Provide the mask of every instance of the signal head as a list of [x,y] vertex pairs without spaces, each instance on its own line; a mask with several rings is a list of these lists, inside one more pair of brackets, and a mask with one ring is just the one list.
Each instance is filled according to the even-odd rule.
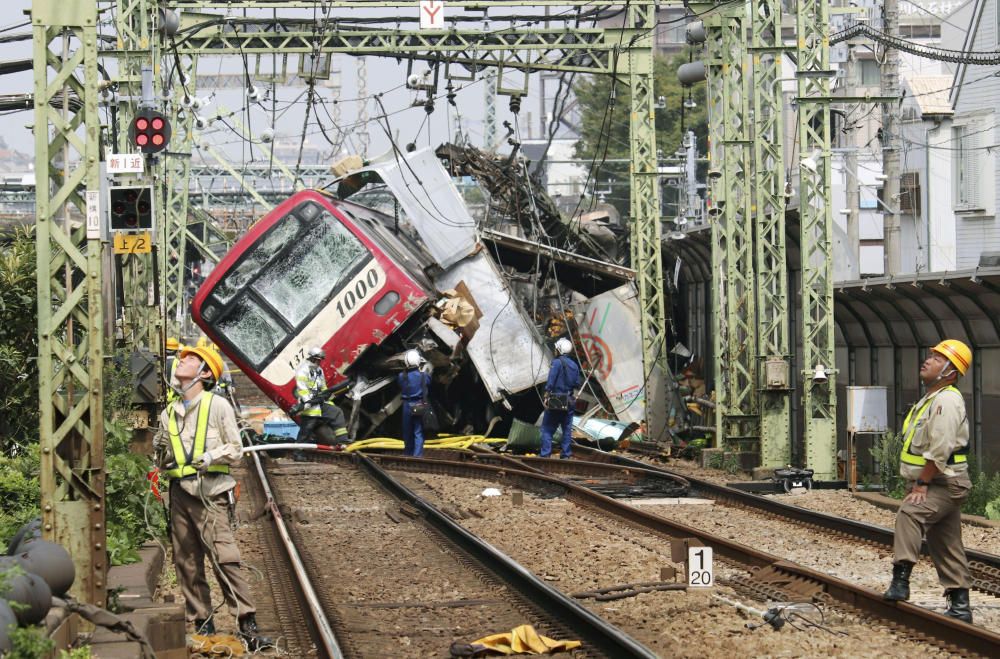
[[153,109],[139,109],[129,128],[129,141],[143,153],[156,153],[167,147],[171,134],[171,128],[168,120],[163,114]]

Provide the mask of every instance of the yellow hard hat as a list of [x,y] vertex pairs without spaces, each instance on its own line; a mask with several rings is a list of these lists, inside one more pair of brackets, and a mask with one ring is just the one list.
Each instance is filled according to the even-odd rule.
[[209,342],[207,338],[208,337],[202,336],[197,340],[196,347],[200,348],[209,346]]
[[952,339],[947,339],[942,341],[931,349],[933,351],[945,356],[955,367],[961,375],[965,375],[972,361],[972,353],[969,347],[964,343],[960,341]]
[[174,337],[170,337],[166,339],[165,347],[167,351],[176,351],[180,348],[180,344],[178,340]]
[[188,346],[183,348],[180,353],[181,360],[188,354],[194,354],[200,357],[212,372],[215,378],[219,379],[223,372],[224,367],[222,358],[217,352],[206,346],[200,346],[192,347]]

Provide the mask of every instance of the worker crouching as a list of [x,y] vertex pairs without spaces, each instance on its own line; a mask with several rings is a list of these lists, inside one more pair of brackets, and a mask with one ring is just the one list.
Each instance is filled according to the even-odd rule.
[[909,599],[909,580],[913,566],[919,558],[922,541],[925,535],[931,557],[949,603],[945,615],[971,623],[972,615],[969,599],[971,576],[961,537],[961,508],[971,489],[968,468],[969,431],[964,398],[954,385],[968,370],[972,357],[970,349],[959,340],[944,340],[932,349],[920,367],[920,378],[927,391],[911,410],[903,424],[903,443],[900,459],[900,474],[906,479],[908,492],[897,515],[895,527],[893,579],[883,598],[896,601]]
[[241,556],[231,527],[231,514],[235,505],[233,493],[236,484],[229,467],[241,458],[242,448],[234,410],[226,399],[210,391],[223,371],[223,362],[217,352],[207,347],[181,349],[174,373],[178,396],[161,414],[159,431],[154,442],[158,464],[169,481],[169,508],[171,537],[176,574],[185,600],[186,620],[194,623],[197,634],[215,634],[210,591],[205,572],[205,557],[209,559],[226,601],[238,621],[240,637],[252,651],[274,644],[271,639],[259,635],[249,587],[240,570]]

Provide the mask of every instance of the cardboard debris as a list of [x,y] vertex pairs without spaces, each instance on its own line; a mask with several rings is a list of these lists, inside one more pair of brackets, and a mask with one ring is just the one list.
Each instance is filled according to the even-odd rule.
[[437,303],[439,314],[439,320],[458,332],[468,340],[472,337],[479,327],[479,320],[483,315],[464,281],[460,281],[454,289],[448,289],[441,294],[445,297]]

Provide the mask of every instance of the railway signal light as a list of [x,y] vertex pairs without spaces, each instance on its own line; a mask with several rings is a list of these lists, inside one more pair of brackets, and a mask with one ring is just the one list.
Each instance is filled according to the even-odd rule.
[[139,110],[129,126],[129,141],[143,153],[156,153],[166,148],[171,136],[171,129],[170,124],[165,115],[155,110],[146,108]]
[[152,188],[148,186],[122,186],[109,188],[109,197],[110,227],[112,231],[132,231],[151,230],[153,226]]

